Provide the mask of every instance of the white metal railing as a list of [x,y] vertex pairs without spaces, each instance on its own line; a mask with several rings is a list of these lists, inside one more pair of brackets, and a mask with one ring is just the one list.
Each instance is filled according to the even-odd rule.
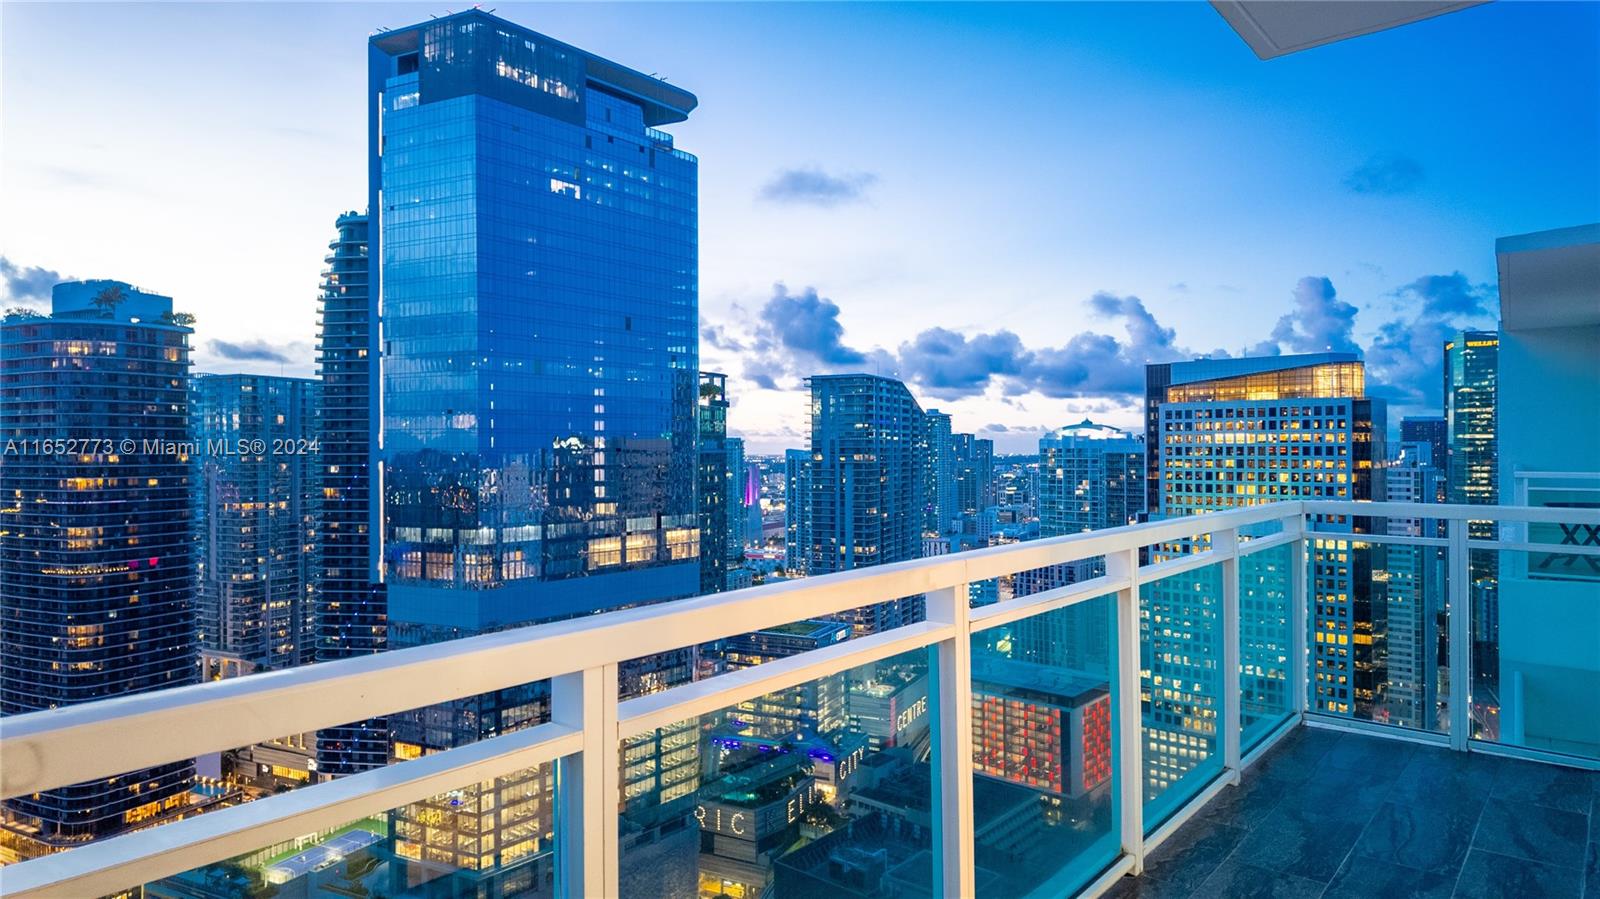
[[[1270,745],[1240,756],[1239,558],[1275,547],[1291,546],[1288,721],[1274,739],[1306,715],[1307,663],[1306,541],[1319,535],[1308,516],[1413,517],[1450,522],[1445,539],[1354,535],[1361,542],[1442,545],[1448,554],[1451,609],[1465,602],[1467,519],[1600,525],[1600,510],[1342,502],[1287,501],[948,555],[757,587],[413,648],[0,719],[0,797],[10,798],[281,737],[551,679],[551,722],[529,729],[0,868],[0,891],[19,898],[101,896],[228,858],[550,761],[557,765],[556,882],[563,895],[616,896],[620,863],[617,826],[621,739],[907,651],[931,646],[935,651],[929,701],[934,709],[936,896],[973,894],[971,635],[1109,593],[1116,596],[1119,803],[1121,856],[1086,891],[1095,894],[1125,872],[1141,872],[1144,856]],[[1222,569],[1222,775],[1157,829],[1147,829],[1142,817],[1139,584],[1216,564]],[[927,595],[926,621],[619,702],[617,665],[626,661],[917,593]],[[967,601],[969,583],[1095,557],[1106,558],[1105,576],[975,609]],[[1451,742],[1466,749],[1466,652],[1451,652]],[[1141,567],[1140,548],[1209,534],[1209,549]],[[1466,646],[1467,615],[1452,614],[1451,646]],[[1282,532],[1241,541],[1241,529],[1277,522]]]

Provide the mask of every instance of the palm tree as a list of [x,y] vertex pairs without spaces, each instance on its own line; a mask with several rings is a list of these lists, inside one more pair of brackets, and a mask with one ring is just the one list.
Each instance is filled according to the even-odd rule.
[[112,285],[99,292],[92,300],[92,304],[101,310],[103,317],[112,317],[117,306],[126,300],[127,296],[120,286]]

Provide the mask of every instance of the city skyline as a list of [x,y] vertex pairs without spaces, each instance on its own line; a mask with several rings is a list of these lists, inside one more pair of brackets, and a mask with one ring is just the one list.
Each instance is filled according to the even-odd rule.
[[[1494,325],[1492,236],[1594,219],[1592,173],[1596,90],[1574,74],[1595,63],[1594,7],[1496,5],[1262,66],[1205,5],[1024,7],[988,22],[968,6],[843,8],[828,16],[802,7],[727,8],[693,31],[664,8],[516,6],[499,13],[700,87],[702,110],[672,131],[716,170],[702,191],[702,367],[730,372],[730,430],[761,455],[803,444],[805,403],[799,377],[833,371],[879,372],[905,380],[922,403],[953,415],[955,429],[994,439],[1000,452],[1028,452],[1042,431],[1088,416],[1131,429],[1139,404],[1124,376],[1139,363],[1225,350],[1360,349],[1398,414],[1436,407],[1436,330]],[[50,107],[10,78],[5,176],[15,213],[3,239],[9,305],[30,304],[30,285],[74,277],[126,277],[197,313],[197,369],[310,375],[319,255],[329,209],[357,206],[360,190],[359,44],[365,32],[437,10],[338,4],[281,11],[253,5],[206,8],[6,7],[5,58],[53,84]],[[939,62],[975,29],[1006,60],[1064,99],[1045,114]],[[765,64],[760,49],[783,41],[826,41],[829,62],[805,85]],[[206,233],[213,177],[253,212],[245,242]],[[282,39],[291,25],[307,71],[278,73],[263,93],[250,49]],[[57,44],[108,32],[135,39],[87,59]],[[1241,264],[1230,246],[1272,232],[1276,255]],[[884,51],[876,37],[896,28],[923,39],[927,52]],[[1475,115],[1489,103],[1521,139],[1487,138]],[[1183,48],[1192,84],[1159,58]],[[1111,146],[1093,137],[1112,115],[1121,128]],[[961,142],[928,139],[962,118]],[[130,93],[104,93],[111,68]],[[163,42],[183,42],[193,53],[159,53]],[[165,196],[164,213],[150,210],[149,191]],[[1471,51],[1493,43],[1492,65]],[[1240,145],[1261,156],[1242,167]],[[966,158],[987,160],[977,179]],[[696,53],[712,41],[729,53]]]

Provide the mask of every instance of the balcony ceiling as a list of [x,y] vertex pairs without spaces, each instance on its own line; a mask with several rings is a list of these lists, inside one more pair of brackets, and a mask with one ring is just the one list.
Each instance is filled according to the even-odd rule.
[[1437,2],[1433,0],[1365,0],[1361,2],[1346,0],[1212,0],[1212,5],[1261,59],[1269,59],[1310,48],[1399,26],[1481,4],[1484,0]]

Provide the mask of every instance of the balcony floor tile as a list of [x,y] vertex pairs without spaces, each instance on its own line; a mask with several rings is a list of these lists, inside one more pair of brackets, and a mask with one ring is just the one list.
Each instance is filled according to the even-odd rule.
[[1486,805],[1473,840],[1473,847],[1498,854],[1563,866],[1577,870],[1582,869],[1589,824],[1587,815],[1564,811],[1533,803],[1491,798]]
[[1352,856],[1345,863],[1323,895],[1325,899],[1371,899],[1378,896],[1387,899],[1450,899],[1457,884],[1458,872],[1438,873],[1423,871],[1400,864]]
[[1460,876],[1455,894],[1457,899],[1576,899],[1582,895],[1583,886],[1581,873],[1576,870],[1498,855],[1475,848],[1469,854]]
[[1278,899],[1316,899],[1325,891],[1323,883],[1249,865],[1236,860],[1229,860],[1217,869],[1193,895],[1197,899]]
[[1187,899],[1191,897],[1412,897],[1416,899],[1600,899],[1600,775],[1585,771],[1358,734],[1303,727],[1293,730],[1242,775],[1240,785],[1225,788],[1148,859],[1146,877],[1121,879],[1107,895],[1148,899]]

